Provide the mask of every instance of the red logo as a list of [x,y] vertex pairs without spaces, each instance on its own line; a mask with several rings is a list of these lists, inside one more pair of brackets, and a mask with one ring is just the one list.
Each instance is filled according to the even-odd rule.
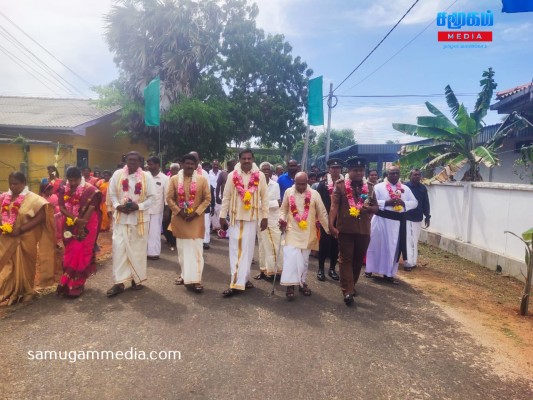
[[492,31],[438,31],[438,41],[441,42],[492,42]]

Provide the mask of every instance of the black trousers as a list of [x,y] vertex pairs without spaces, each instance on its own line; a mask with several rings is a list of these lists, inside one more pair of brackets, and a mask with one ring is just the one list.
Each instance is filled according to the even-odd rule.
[[171,220],[172,213],[166,210],[165,211],[163,218],[162,227],[163,234],[167,242],[167,245],[174,247],[176,247],[176,239],[171,231],[168,230]]
[[323,271],[326,258],[330,258],[330,268],[335,269],[338,259],[338,242],[334,237],[327,234],[321,226],[320,229],[319,254],[318,261],[319,259],[319,269]]

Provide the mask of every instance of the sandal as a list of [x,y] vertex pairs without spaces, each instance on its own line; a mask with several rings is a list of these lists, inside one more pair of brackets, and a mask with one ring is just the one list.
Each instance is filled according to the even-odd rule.
[[124,284],[120,283],[122,284],[117,284],[113,285],[113,287],[106,292],[107,297],[112,297],[121,293],[124,292],[125,288],[124,289]]
[[266,275],[262,272],[253,278],[256,280],[261,280],[266,278]]
[[175,285],[184,285],[184,281],[182,277],[181,276],[177,278],[176,278],[174,282]]
[[286,296],[288,300],[289,301],[295,300],[294,299],[295,294],[294,291],[294,286],[289,286],[287,289]]
[[193,289],[196,293],[202,293],[204,288],[203,287],[201,284],[196,284]]
[[235,293],[236,295],[236,290],[230,288],[225,290],[224,290],[222,294],[224,298],[225,297],[230,297],[234,295]]
[[311,296],[311,291],[305,283],[303,287],[299,287],[299,291],[305,296]]
[[144,285],[135,283],[134,279],[133,281],[132,279],[131,284],[132,285],[131,288],[133,290],[140,290],[144,288]]
[[245,288],[247,289],[251,289],[256,287],[249,281],[247,283],[246,281]]

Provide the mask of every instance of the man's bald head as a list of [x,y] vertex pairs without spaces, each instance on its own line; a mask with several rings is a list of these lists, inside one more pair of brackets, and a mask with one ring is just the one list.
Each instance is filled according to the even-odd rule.
[[294,180],[295,182],[295,187],[298,192],[301,193],[305,192],[307,188],[308,184],[308,177],[306,173],[304,172],[300,172],[298,173],[297,173]]
[[387,169],[387,177],[388,181],[392,184],[396,184],[398,182],[400,175],[400,168],[397,166],[392,166]]

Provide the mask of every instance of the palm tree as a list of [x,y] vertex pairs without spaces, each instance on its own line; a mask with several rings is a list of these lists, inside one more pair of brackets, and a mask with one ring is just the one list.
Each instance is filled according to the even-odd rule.
[[464,166],[468,164],[469,168],[464,175],[463,180],[482,181],[478,166],[482,164],[490,168],[500,164],[496,151],[502,144],[503,140],[521,121],[513,115],[506,118],[490,141],[486,143],[477,143],[478,135],[485,125],[483,119],[486,115],[489,108],[493,92],[497,85],[494,80],[494,71],[490,67],[488,71],[484,71],[480,82],[481,90],[478,96],[473,113],[469,114],[465,106],[458,101],[451,87],[447,85],[445,89],[445,97],[454,122],[450,121],[444,114],[429,102],[425,103],[432,116],[421,116],[417,118],[417,125],[394,123],[393,128],[405,134],[433,139],[434,144],[426,146],[411,145],[403,147],[403,155],[400,159],[400,164],[410,166],[414,165],[431,170],[438,166],[444,166],[444,170],[437,179],[453,175]]

